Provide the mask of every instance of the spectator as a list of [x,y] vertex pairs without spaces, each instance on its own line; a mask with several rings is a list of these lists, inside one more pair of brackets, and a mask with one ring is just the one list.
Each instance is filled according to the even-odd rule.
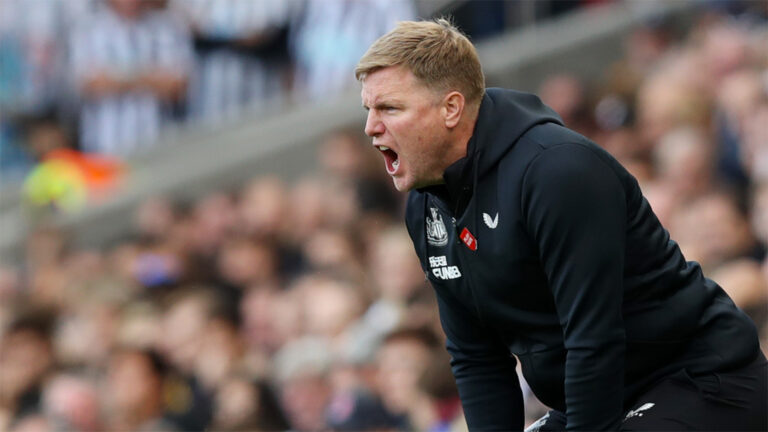
[[262,240],[279,241],[285,230],[290,228],[285,222],[289,208],[286,197],[287,191],[283,182],[274,177],[257,178],[247,184],[241,191],[237,205],[237,229],[245,235],[252,236]]
[[323,175],[333,184],[351,185],[354,190],[361,211],[365,212],[370,216],[386,217],[391,215],[392,209],[396,209],[398,201],[402,199],[401,195],[396,194],[390,180],[383,176],[379,167],[379,159],[374,153],[369,151],[368,143],[362,140],[359,133],[347,130],[342,130],[330,134],[324,138],[318,150],[319,156],[319,161]]
[[390,333],[384,340],[377,355],[377,381],[379,392],[388,410],[401,418],[399,428],[419,430],[431,430],[439,420],[436,408],[429,396],[419,385],[419,381],[430,367],[439,341],[431,332],[424,330],[416,330],[404,329]]
[[323,339],[307,337],[295,340],[285,345],[275,356],[274,361],[276,378],[281,390],[279,399],[291,426],[295,430],[321,430],[326,428],[325,410],[330,400],[331,388],[328,379],[328,373],[333,360],[333,356],[327,344]]
[[55,419],[63,425],[65,430],[73,430],[81,432],[94,432],[104,429],[99,405],[100,401],[96,383],[82,375],[72,372],[62,372],[52,377],[46,386],[43,395],[44,411],[51,418]]
[[72,76],[82,103],[80,114],[80,147],[87,152],[124,156],[135,150],[152,146],[157,138],[161,127],[167,119],[172,104],[180,100],[184,92],[191,62],[191,40],[186,28],[166,10],[138,0],[106,0],[99,12],[79,23],[72,35],[70,42]]
[[169,422],[165,417],[165,409],[163,399],[163,384],[168,369],[161,357],[152,351],[138,350],[129,348],[120,350],[111,356],[109,363],[108,374],[106,385],[107,399],[107,428],[111,430],[162,431],[166,432],[179,430],[177,426]]
[[724,78],[717,95],[717,106],[716,123],[718,139],[718,170],[731,185],[738,188],[743,193],[749,185],[749,177],[746,172],[747,166],[745,162],[747,157],[744,139],[751,114],[759,111],[760,105],[768,99],[768,90],[761,81],[760,73],[752,69],[745,69],[731,74]]
[[64,23],[62,17],[67,6],[57,0],[42,0],[32,3],[21,0],[11,0],[0,3],[0,59],[3,66],[0,77],[0,106],[6,114],[31,114],[45,111],[55,106],[60,69],[56,66],[62,60],[56,56],[61,52],[60,39]]
[[762,271],[758,262],[748,258],[741,258],[724,263],[712,272],[712,279],[718,283],[729,295],[737,306],[744,310],[753,320],[759,329],[765,326],[768,315],[768,281]]
[[711,191],[715,183],[714,174],[715,163],[714,156],[714,147],[703,130],[689,127],[679,127],[662,136],[654,150],[656,161],[658,179],[676,198],[680,203],[685,204]]
[[29,415],[42,413],[42,390],[45,379],[54,366],[55,360],[51,344],[51,335],[54,318],[50,310],[31,311],[11,323],[0,343],[0,403],[0,427],[7,429],[12,424]]
[[583,85],[577,77],[567,74],[559,74],[547,78],[539,88],[538,93],[544,103],[556,111],[561,117],[566,126],[583,134],[590,134],[590,129],[587,102]]
[[672,236],[677,239],[685,256],[700,263],[705,272],[712,270],[719,265],[736,258],[751,258],[760,262],[764,257],[765,252],[752,233],[748,222],[743,213],[729,195],[721,193],[711,193],[695,200],[677,212],[669,229]]
[[289,21],[297,4],[296,0],[175,0],[172,5],[187,18],[194,35],[197,59],[190,87],[189,110],[192,118],[213,122],[218,122],[241,115],[245,110],[267,106],[275,98],[282,97],[287,87],[287,29]]
[[169,383],[169,390],[177,395],[175,402],[169,408],[169,418],[185,430],[202,429],[208,426],[212,420],[213,412],[213,389],[204,387],[202,378],[199,374],[202,353],[205,348],[201,335],[205,334],[215,309],[223,304],[210,288],[189,286],[169,293],[161,303],[166,308],[155,336],[155,348],[172,367],[175,373]]
[[221,385],[216,395],[215,414],[214,418],[213,429],[219,431],[265,431],[288,430],[290,426],[280,408],[276,397],[269,386],[263,381],[253,382],[246,377],[238,376],[233,376]]
[[381,0],[361,0],[357,1],[335,0],[307,0],[301,13],[292,26],[290,38],[292,55],[296,66],[295,86],[300,96],[316,100],[327,97],[331,93],[346,89],[354,84],[354,80],[349,71],[353,69],[358,59],[372,42],[401,20],[413,19],[415,15],[414,6],[410,0],[385,1]]

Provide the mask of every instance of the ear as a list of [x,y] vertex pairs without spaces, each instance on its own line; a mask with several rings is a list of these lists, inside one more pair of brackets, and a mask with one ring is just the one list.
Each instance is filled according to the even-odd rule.
[[443,100],[443,109],[445,124],[447,128],[451,129],[457,126],[462,115],[465,104],[464,95],[457,91],[452,91],[445,96]]

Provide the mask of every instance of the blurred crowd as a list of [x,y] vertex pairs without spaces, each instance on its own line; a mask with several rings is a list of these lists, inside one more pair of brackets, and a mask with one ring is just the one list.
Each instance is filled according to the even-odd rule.
[[[145,201],[135,212],[133,234],[106,249],[84,249],[60,230],[42,227],[27,238],[22,266],[0,266],[0,430],[16,431],[359,430],[466,430],[449,365],[432,289],[427,285],[402,221],[404,197],[394,191],[379,159],[358,130],[333,133],[318,144],[318,172],[288,183],[271,176],[259,176],[235,190],[221,190],[195,202],[174,202],[162,196]],[[768,353],[768,24],[763,3],[749,1],[743,10],[702,10],[687,31],[660,19],[634,29],[626,40],[623,58],[589,82],[565,72],[546,77],[538,92],[562,117],[567,125],[592,138],[621,161],[637,178],[654,211],[689,260],[697,260],[759,327],[763,349]],[[161,65],[175,65],[137,85],[171,101],[180,91],[177,65],[190,64],[192,48],[171,49],[185,31],[182,25],[158,28],[156,53]],[[240,37],[219,34],[216,25],[199,23],[194,32],[209,32],[210,64],[239,51],[218,51],[219,45],[259,44],[278,33],[256,31]],[[95,57],[106,40],[86,32],[122,32],[123,44],[139,43],[129,29],[102,23],[79,27],[73,38]],[[115,81],[86,66],[78,74],[93,74],[87,91],[108,95]],[[215,19],[214,2],[181,0],[192,17]],[[524,385],[530,421],[546,412]],[[141,2],[161,11],[153,19],[169,19],[166,2]],[[229,101],[221,93],[215,113],[222,116]],[[36,138],[42,145],[57,138],[54,132]],[[136,5],[130,0],[110,0],[109,5]],[[117,61],[107,56],[97,60],[109,66]],[[269,10],[272,17],[285,16],[286,10]],[[281,79],[266,71],[263,82]],[[246,12],[229,18],[248,20]]]

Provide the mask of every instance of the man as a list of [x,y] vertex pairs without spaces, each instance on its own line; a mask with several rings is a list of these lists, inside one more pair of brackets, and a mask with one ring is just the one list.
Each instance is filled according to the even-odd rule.
[[760,352],[755,327],[714,282],[704,278],[697,263],[687,262],[654,215],[633,177],[612,157],[589,140],[563,127],[557,115],[532,95],[504,89],[486,89],[477,54],[471,43],[444,19],[433,22],[403,22],[372,45],[356,67],[356,76],[362,83],[362,104],[369,111],[365,130],[382,156],[398,191],[409,191],[406,223],[426,275],[435,288],[454,373],[470,430],[523,428],[523,404],[513,355],[520,360],[524,376],[539,399],[554,409],[534,426],[543,430],[663,429],[766,430],[766,360]]

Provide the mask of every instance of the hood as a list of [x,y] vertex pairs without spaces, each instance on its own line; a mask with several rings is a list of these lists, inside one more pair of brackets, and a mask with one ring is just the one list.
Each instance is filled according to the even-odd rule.
[[497,88],[488,88],[483,98],[474,132],[468,147],[468,159],[474,159],[476,175],[481,175],[496,164],[515,144],[520,137],[531,128],[539,124],[552,122],[562,125],[562,120],[555,111],[543,104],[537,95],[512,90]]
[[423,192],[429,192],[449,203],[455,214],[461,214],[472,195],[478,177],[495,167],[498,162],[516,143],[521,136],[534,126],[544,123],[563,124],[559,116],[550,108],[543,104],[536,95],[512,90],[497,88],[488,88],[484,94],[473,133],[467,145],[467,156],[457,161],[447,168],[443,176],[446,184],[433,186],[419,190]]

